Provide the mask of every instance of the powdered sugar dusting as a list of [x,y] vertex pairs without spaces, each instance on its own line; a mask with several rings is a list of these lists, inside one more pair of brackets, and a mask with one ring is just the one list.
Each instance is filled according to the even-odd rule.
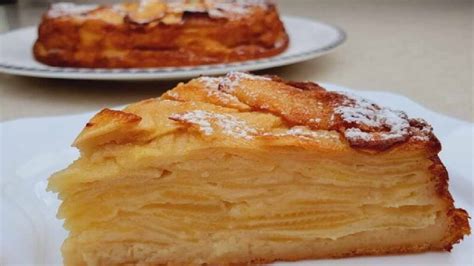
[[207,9],[209,16],[216,18],[227,17],[230,15],[242,16],[248,14],[250,7],[254,6],[258,6],[262,8],[267,8],[268,3],[264,0],[251,0],[217,1],[213,0],[211,1],[207,0],[206,3]]
[[221,78],[217,78],[211,77],[203,76],[196,79],[203,84],[206,88],[210,89],[217,90],[220,83],[223,79]]
[[180,97],[179,93],[175,92],[177,91],[172,90],[165,93],[167,94],[167,95],[175,99],[179,99]]
[[213,97],[217,98],[224,104],[236,103],[239,102],[238,98],[232,95],[220,92],[221,91],[211,89],[207,89],[208,97]]
[[344,134],[347,139],[357,141],[361,141],[368,142],[373,140],[373,135],[374,134],[361,131],[359,128],[350,128],[345,130]]
[[305,129],[301,127],[294,127],[292,128],[285,133],[288,135],[299,136],[310,137],[314,138],[318,137],[318,134],[316,132]]
[[161,2],[158,0],[139,0],[139,6],[148,6],[157,2]]
[[197,110],[179,114],[174,114],[170,116],[170,119],[179,121],[183,121],[192,124],[197,125],[202,133],[206,135],[212,135],[214,132],[214,125],[221,130],[223,134],[237,138],[242,138],[247,140],[252,139],[255,134],[257,134],[257,130],[247,125],[245,121],[237,118],[233,116],[225,114],[219,114],[205,111],[201,110]]
[[[143,24],[161,18],[162,22],[166,24],[176,24],[182,22],[182,14],[185,12],[208,13],[211,18],[224,18],[241,17],[248,14],[253,7],[268,8],[270,2],[265,0],[203,0],[199,1],[167,0],[136,0],[138,13],[147,12],[154,12],[154,10],[149,10],[151,5],[158,4],[165,4],[165,9],[156,9],[156,17],[138,20],[134,17],[134,21]],[[84,15],[88,12],[98,8],[98,5],[77,5],[71,2],[61,2],[53,4],[47,14],[48,17],[55,18],[65,16],[73,16],[80,17]],[[116,4],[108,6],[114,12],[124,17],[130,14],[131,11],[125,8],[124,4]]]
[[158,3],[161,1],[157,0],[140,0],[138,4],[138,12],[140,13],[146,11],[151,6],[156,3]]
[[[345,135],[347,139],[355,141],[371,141],[376,139],[379,140],[402,141],[409,137],[410,124],[407,116],[404,112],[392,110],[388,108],[380,107],[368,100],[352,95],[345,93],[340,93],[346,95],[347,99],[339,106],[335,108],[335,114],[338,114],[344,122],[357,125],[357,127],[352,127],[345,130]],[[366,132],[364,128],[376,129],[376,132]]]
[[[219,18],[240,17],[248,14],[252,7],[267,8],[270,2],[265,0],[206,0],[194,1],[172,0],[166,0],[168,1],[161,0],[167,3],[167,13],[181,14],[185,12],[207,13],[212,18]],[[141,0],[141,6],[149,2],[158,0]]]
[[73,3],[65,2],[59,2],[61,3],[57,3],[53,4],[47,13],[48,18],[49,17],[54,18],[65,16],[73,16],[82,15],[98,8],[98,5],[77,5]]
[[415,140],[425,142],[430,140],[429,136],[425,135],[416,135],[411,137],[413,138],[411,139]]
[[422,141],[429,141],[432,134],[433,129],[425,120],[420,118],[415,118],[417,119],[412,119],[411,118],[410,123],[414,125],[411,128],[412,138],[413,140]]
[[225,91],[230,93],[234,91],[237,86],[239,85],[242,80],[259,80],[268,81],[271,79],[262,76],[258,76],[246,73],[240,72],[230,72],[222,79],[221,83],[222,87]]
[[317,142],[324,140],[338,141],[340,136],[333,134],[329,134],[328,131],[315,131],[305,126],[295,126],[287,130],[274,132],[267,132],[262,134],[262,136],[273,137],[295,137],[302,140]]
[[111,10],[116,13],[124,17],[125,16],[127,15],[127,11],[125,7],[121,4],[114,4],[113,6],[112,4]]
[[239,102],[238,98],[233,95],[222,92],[218,90],[219,86],[219,85],[223,80],[223,78],[201,77],[197,79],[197,80],[203,84],[205,89],[207,92],[207,96],[210,97],[220,99],[218,100],[225,104],[235,103]]
[[182,1],[175,1],[177,0],[171,1],[170,0],[167,2],[168,12],[173,13],[194,12],[206,12],[206,8],[204,4],[200,3],[185,3]]
[[295,126],[283,133],[277,134],[274,135],[279,136],[293,136],[305,138],[316,139],[322,139],[322,138],[326,139],[333,138],[333,136],[309,129],[308,127],[302,126]]

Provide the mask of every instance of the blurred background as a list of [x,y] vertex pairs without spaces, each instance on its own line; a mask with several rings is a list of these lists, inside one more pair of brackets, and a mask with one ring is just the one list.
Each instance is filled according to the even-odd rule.
[[[474,122],[473,107],[473,37],[474,1],[468,0],[277,0],[282,14],[307,17],[337,25],[347,32],[348,38],[345,44],[330,54],[303,63],[257,72],[276,74],[288,79],[334,83],[355,89],[390,91],[404,95],[437,112],[443,113],[468,121]],[[174,86],[176,82],[155,82],[72,81],[19,77],[0,74],[0,104],[2,121],[23,117],[67,114],[94,111],[102,107],[119,105],[150,97],[155,97],[165,90]],[[50,3],[60,1],[42,0],[0,0],[0,33],[26,26],[38,25],[42,14]],[[78,3],[110,3],[118,1],[92,0],[72,1]],[[29,108],[17,108],[21,105]]]

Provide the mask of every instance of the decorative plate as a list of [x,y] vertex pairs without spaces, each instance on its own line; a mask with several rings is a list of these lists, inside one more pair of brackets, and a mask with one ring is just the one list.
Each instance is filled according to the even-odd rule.
[[37,37],[37,27],[29,27],[16,30],[0,35],[0,72],[17,75],[39,77],[70,79],[113,80],[122,80],[181,79],[195,77],[201,75],[213,75],[222,74],[232,71],[251,71],[287,65],[315,58],[331,51],[344,42],[346,35],[342,30],[334,26],[300,17],[282,17],[290,38],[290,44],[287,50],[283,53],[273,57],[226,64],[205,65],[188,67],[137,68],[125,69],[86,68],[52,67],[35,61],[32,52],[32,46]]

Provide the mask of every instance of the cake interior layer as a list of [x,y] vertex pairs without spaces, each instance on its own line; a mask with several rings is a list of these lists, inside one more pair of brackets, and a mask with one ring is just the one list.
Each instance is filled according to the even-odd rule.
[[127,265],[131,264],[152,265],[212,265],[246,265],[250,262],[255,263],[266,263],[281,260],[288,261],[305,259],[334,258],[363,255],[379,255],[397,253],[408,253],[421,252],[429,250],[440,250],[444,248],[441,240],[445,236],[449,221],[446,216],[442,215],[436,219],[435,223],[424,228],[416,229],[399,228],[395,227],[382,230],[368,231],[346,236],[335,240],[325,239],[270,241],[256,238],[253,233],[237,231],[216,234],[212,237],[204,238],[197,241],[182,243],[178,242],[171,246],[152,241],[119,241],[109,240],[90,242],[85,242],[78,238],[68,238],[62,248],[65,265]]
[[[73,176],[77,174],[115,172],[116,176],[72,185],[57,183],[63,187],[61,195],[63,200],[59,215],[65,219],[65,225],[71,234],[64,248],[64,253],[82,251],[88,254],[96,254],[92,247],[124,249],[132,245],[133,249],[142,246],[143,250],[158,246],[160,255],[167,250],[172,254],[186,247],[190,248],[202,243],[210,242],[224,245],[224,250],[217,246],[210,245],[194,258],[220,257],[238,251],[242,243],[294,243],[334,241],[358,234],[374,237],[388,230],[398,230],[402,232],[415,232],[436,226],[436,222],[446,218],[446,205],[437,195],[432,173],[428,169],[432,162],[424,157],[407,157],[378,159],[374,156],[369,162],[359,158],[348,159],[322,158],[301,153],[269,152],[250,153],[245,150],[216,149],[196,151],[184,156],[156,158],[151,157],[141,163],[145,168],[137,169],[118,164],[117,158],[107,159],[103,158],[95,162],[77,162],[69,174],[71,179],[84,180],[85,176]],[[441,232],[435,236],[440,243],[445,232]]]

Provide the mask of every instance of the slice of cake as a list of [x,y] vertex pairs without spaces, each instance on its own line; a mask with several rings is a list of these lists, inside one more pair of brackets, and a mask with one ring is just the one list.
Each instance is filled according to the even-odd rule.
[[183,66],[224,63],[269,57],[281,53],[288,47],[289,39],[274,3],[269,0],[136,0],[121,4],[98,6],[100,5],[76,5],[72,3],[55,3],[44,16],[38,30],[38,38],[33,47],[34,55],[37,60],[48,65],[59,66],[97,68],[129,68]]
[[467,212],[454,207],[448,188],[448,173],[437,155],[441,147],[431,128],[423,119],[409,119],[405,113],[378,106],[372,102],[342,93],[330,92],[313,83],[287,82],[275,77],[263,77],[240,73],[232,73],[220,78],[201,77],[178,86],[161,97],[133,104],[120,111],[105,109],[91,119],[74,144],[81,152],[81,157],[66,169],[52,176],[49,181],[49,189],[58,193],[62,202],[59,213],[69,234],[62,247],[65,265],[171,264],[176,265],[221,265],[239,263],[256,263],[365,255],[396,254],[439,250],[448,251],[470,231]]

